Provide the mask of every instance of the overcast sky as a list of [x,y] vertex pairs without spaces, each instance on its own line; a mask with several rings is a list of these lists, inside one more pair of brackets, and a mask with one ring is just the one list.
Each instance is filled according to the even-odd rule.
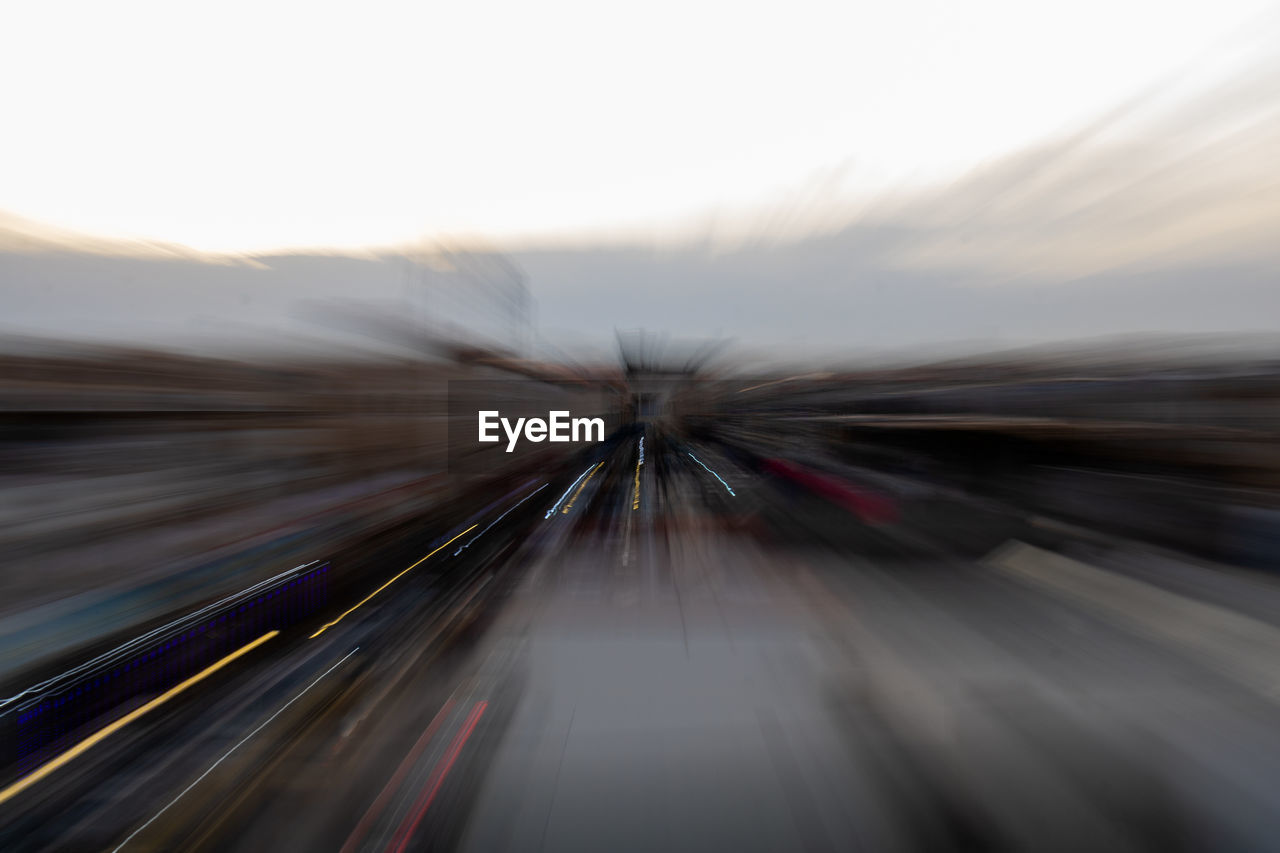
[[161,0],[7,3],[0,21],[0,110],[6,131],[0,139],[0,208],[26,218],[91,234],[167,241],[209,251],[273,251],[281,248],[386,245],[444,233],[560,239],[732,221],[743,209],[827,184],[828,195],[863,199],[887,188],[953,179],[980,165],[1075,128],[1174,74],[1208,81],[1246,60],[1270,4],[1256,0],[1074,0],[1058,3],[1011,0],[922,0],[747,3],[666,0],[621,6],[581,0],[333,3],[238,0],[198,3]]
[[[6,122],[0,141],[0,330],[130,339],[315,335],[315,303],[350,298],[392,305],[429,277],[376,257],[210,264],[199,252],[255,253],[475,242],[506,247],[529,275],[539,326],[551,340],[608,340],[614,327],[641,327],[795,348],[898,347],[952,341],[1011,343],[1133,331],[1280,330],[1275,233],[1280,233],[1280,35],[1276,6],[1251,0],[1075,2],[662,3],[623,8],[583,2],[330,5],[255,1],[200,5],[154,2],[10,4],[0,17],[0,114]],[[165,260],[117,257],[116,239],[171,244]]]

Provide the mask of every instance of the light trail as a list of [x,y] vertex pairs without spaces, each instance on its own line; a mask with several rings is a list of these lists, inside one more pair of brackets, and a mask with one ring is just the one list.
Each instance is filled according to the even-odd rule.
[[355,853],[367,832],[383,811],[389,798],[399,787],[408,771],[417,761],[455,705],[455,698],[451,696],[433,718],[412,749],[388,782],[347,840],[339,853]]
[[487,701],[479,701],[467,719],[463,728],[451,743],[448,751],[429,779],[411,823],[406,818],[406,823],[397,832],[399,843],[393,838],[392,844],[395,845],[395,853],[403,853],[426,812],[435,798],[456,761],[464,745],[471,735],[487,707]]
[[643,436],[641,436],[639,443],[639,453],[635,471],[634,492],[632,510],[638,510],[640,502],[640,469],[644,462],[644,449]]
[[736,496],[736,494],[728,484],[714,471],[707,466],[700,460],[690,452],[686,454],[715,477],[725,488],[731,496]]
[[467,549],[485,533],[509,514],[550,484],[544,484],[521,500],[504,512],[474,537],[453,553],[457,557],[463,551]]
[[136,637],[84,663],[30,687],[0,702],[2,708],[33,693],[43,691],[42,695],[18,706],[0,711],[0,718],[15,711],[24,710],[39,701],[42,696],[62,683],[77,676],[109,665],[119,658],[128,655],[151,640],[159,638],[171,629],[175,631],[186,623],[199,620],[222,607],[243,597],[254,594],[260,590],[297,572],[315,565],[320,561],[311,561],[278,574],[233,594]]
[[475,529],[477,525],[473,525],[450,539],[396,575],[376,589],[362,600],[332,621],[324,625],[308,638],[314,640],[330,628],[336,625],[353,612],[361,607],[401,577],[464,535]]
[[109,736],[163,704],[237,659],[278,635],[279,631],[273,630],[233,652],[157,697],[94,733],[31,773],[0,791],[0,804],[4,803],[73,760]]
[[212,772],[233,753],[240,748],[314,687],[319,682],[348,660],[360,647],[356,647],[313,681],[300,692],[277,710],[244,738],[220,757],[182,791],[148,820],[136,829],[111,851],[117,853],[134,838],[159,818]]
[[517,494],[534,481],[529,480],[505,495],[493,501],[477,512],[473,514],[462,523],[467,524],[473,522],[477,524],[492,511],[499,507],[506,499],[512,495]]
[[592,470],[593,465],[587,469],[570,485],[543,518],[550,519],[556,512],[559,508],[561,504],[579,482]]
[[586,479],[582,480],[582,484],[577,488],[577,492],[573,492],[573,495],[561,511],[561,515],[568,515],[568,511],[572,510],[573,506],[573,501],[576,501],[578,496],[595,475],[596,471],[600,470],[600,466],[604,465],[604,460],[600,460],[586,477]]

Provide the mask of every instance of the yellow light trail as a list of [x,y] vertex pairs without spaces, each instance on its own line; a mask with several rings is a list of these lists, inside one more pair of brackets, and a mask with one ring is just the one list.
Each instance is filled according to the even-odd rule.
[[603,460],[592,469],[590,473],[580,485],[562,511],[562,514],[566,514],[573,505],[577,497],[597,471],[603,465]]
[[365,604],[401,577],[458,539],[475,529],[479,525],[472,525],[435,549],[393,577],[334,620],[324,625],[308,638],[314,639],[343,620],[347,616]]
[[225,666],[256,648],[279,634],[279,630],[273,630],[231,653],[162,694],[94,733],[36,770],[0,791],[0,804],[5,803],[29,787],[62,767],[117,731],[148,713]]
[[641,464],[638,460],[635,471],[635,478],[633,504],[633,511],[638,510],[640,501],[640,470]]

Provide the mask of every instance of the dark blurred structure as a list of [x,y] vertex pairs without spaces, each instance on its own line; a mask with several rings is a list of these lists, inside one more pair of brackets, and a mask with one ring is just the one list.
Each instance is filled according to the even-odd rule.
[[[121,618],[137,619],[237,583],[240,570],[323,548],[350,527],[368,535],[456,496],[469,480],[448,475],[448,383],[452,380],[583,380],[562,366],[539,364],[473,345],[445,344],[436,360],[362,357],[251,361],[122,348],[44,345],[0,356],[0,494],[3,500],[0,538],[6,557],[0,612],[9,616],[10,630],[0,630],[0,661],[5,669],[27,667]],[[117,613],[102,605],[143,587],[148,597]],[[200,573],[199,586],[182,579],[182,572],[213,564],[219,569]],[[70,613],[92,614],[93,625],[58,618]]]
[[[239,360],[117,348],[61,347],[4,355],[0,407],[6,569],[0,614],[2,775],[0,837],[7,849],[537,849],[1090,850],[1256,849],[1280,832],[1269,787],[1280,775],[1275,693],[1280,614],[1280,360],[1135,351],[1026,352],[897,368],[740,375],[716,342],[690,344],[643,332],[618,332],[619,364],[545,363],[477,341],[422,336],[411,321],[370,312],[346,320],[423,355]],[[525,444],[517,454],[476,442],[476,408],[524,416],[562,408],[609,419],[604,441]]]
[[1088,357],[975,359],[897,370],[804,376],[789,379],[721,381],[713,403],[704,390],[687,398],[698,402],[690,420],[725,435],[805,447],[843,465],[916,479],[1090,528],[1233,562],[1280,569],[1280,461],[1274,439],[1280,428],[1280,361],[1270,358],[1221,360],[1214,358],[1171,364],[1158,357],[1095,353]]

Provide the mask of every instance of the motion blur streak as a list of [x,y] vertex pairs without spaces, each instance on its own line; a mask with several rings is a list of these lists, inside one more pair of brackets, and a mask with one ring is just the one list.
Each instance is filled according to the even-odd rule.
[[403,853],[456,761],[460,753],[488,706],[488,702],[480,701],[473,709],[442,760],[433,772],[412,815],[397,833],[398,843],[393,840],[394,853]]
[[725,488],[728,493],[732,496],[736,496],[732,488],[714,471],[707,466],[691,452],[688,452],[689,457],[691,458],[716,478]]
[[278,635],[279,631],[272,630],[240,648],[162,694],[84,739],[68,750],[30,774],[0,791],[0,804],[4,803],[29,787],[75,759],[109,736],[162,705],[194,685]]
[[458,556],[475,542],[499,522],[530,499],[547,487],[545,483],[511,507],[505,511],[475,536],[456,551],[454,552],[454,556]]
[[[41,650],[28,666],[11,668],[4,695],[77,673],[9,704],[0,827],[0,850],[159,849],[231,853],[276,849],[315,851],[733,850],[1087,850],[1270,849],[1280,827],[1271,792],[1280,770],[1275,682],[1280,645],[1278,360],[1234,354],[1081,352],[1031,359],[1026,353],[907,367],[746,376],[729,360],[711,365],[638,334],[619,343],[620,365],[595,365],[564,381],[557,366],[505,362],[500,408],[555,410],[566,393],[592,411],[607,400],[607,438],[586,448],[521,446],[491,470],[454,465],[442,383],[421,394],[416,384],[463,367],[389,367],[385,445],[364,418],[323,440],[305,464],[346,471],[286,497],[305,525],[275,520],[261,538],[232,523],[174,570],[33,614],[9,613],[0,648]],[[124,443],[155,447],[142,424],[164,435],[195,418],[223,477],[232,440],[287,455],[266,477],[252,460],[221,489],[261,475],[273,502],[303,440],[260,398],[165,399],[149,390],[150,406],[172,405],[178,415],[136,414],[125,395],[108,421]],[[115,720],[271,628],[278,639],[99,744],[37,785],[31,778],[116,726]],[[56,459],[119,466],[122,450],[63,432]],[[435,450],[430,460],[400,458],[365,491],[368,469],[415,433]],[[124,381],[113,372],[66,407],[100,411]],[[163,520],[164,532],[192,551],[189,508]],[[342,407],[347,393],[290,403],[306,413]],[[298,389],[329,387],[328,369],[287,376]],[[47,413],[22,416],[63,429],[80,415]],[[145,487],[117,470],[103,490]],[[481,377],[497,356],[463,352]],[[356,367],[352,396],[377,383]],[[106,668],[103,649],[138,652]],[[31,520],[63,535],[59,518]],[[149,555],[161,536],[129,547]]]
[[643,438],[641,438],[638,447],[638,456],[635,471],[632,510],[638,510],[640,503],[640,477],[641,467],[644,461],[643,448]]
[[345,662],[358,651],[358,647],[349,652],[287,702],[241,740],[222,755],[190,784],[152,817],[136,829],[119,844],[111,853],[116,853],[130,843],[135,837],[149,826],[194,788],[237,750],[244,745],[308,692],[317,684]]
[[310,636],[310,639],[315,639],[329,629],[335,626],[353,612],[361,607],[400,578],[441,550],[476,528],[477,525],[473,525],[454,536],[384,583],[355,605],[348,609],[335,619],[327,623]]
[[550,519],[556,512],[560,508],[561,504],[574,488],[581,481],[596,469],[603,463],[599,463],[589,467],[582,472],[570,485],[546,514],[545,518]]
[[572,507],[580,494],[603,464],[603,461],[595,465],[591,470],[588,476],[582,482],[569,500],[562,509],[562,514],[567,514]]
[[444,706],[439,710],[380,793],[346,841],[340,853],[351,853],[357,849],[360,842],[374,821],[378,818],[385,806],[389,797],[401,784],[406,774],[418,759],[432,739],[445,719],[453,710],[456,700],[451,696]]
[[[0,702],[1,707],[30,695],[56,686],[65,680],[73,678],[82,673],[111,662],[154,639],[183,625],[198,621],[208,614],[216,612],[220,607],[249,595],[318,562],[312,561],[274,576],[139,636],[89,661],[30,687]],[[0,716],[10,713],[13,709],[6,709]]]

